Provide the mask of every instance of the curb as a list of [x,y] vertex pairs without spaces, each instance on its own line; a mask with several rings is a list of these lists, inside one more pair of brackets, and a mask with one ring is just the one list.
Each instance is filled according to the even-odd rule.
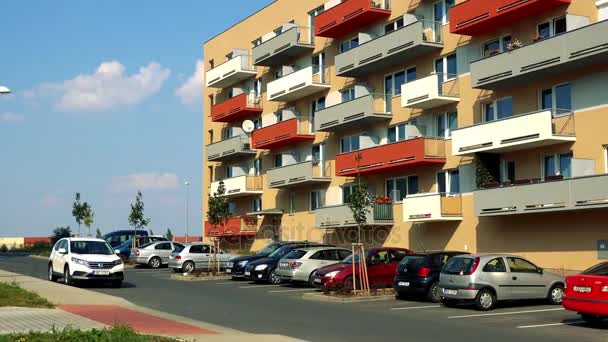
[[304,293],[302,297],[304,300],[308,300],[322,302],[342,304],[364,302],[382,301],[389,300],[395,300],[395,294],[387,295],[383,295],[363,297],[339,297],[331,296],[323,294],[315,293]]
[[174,280],[183,281],[203,281],[224,280],[231,280],[233,276],[209,276],[201,277],[193,276],[187,275],[189,276],[184,276],[181,274],[172,274],[171,276],[170,274],[170,279]]
[[33,255],[29,255],[30,258],[38,259],[42,259],[47,260],[50,258],[47,256]]

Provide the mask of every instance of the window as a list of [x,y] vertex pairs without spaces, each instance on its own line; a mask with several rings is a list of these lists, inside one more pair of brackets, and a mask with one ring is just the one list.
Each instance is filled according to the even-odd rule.
[[395,21],[392,22],[385,25],[385,34],[395,31],[403,27],[404,26],[404,22],[403,18],[400,18]]
[[313,10],[308,13],[309,17],[309,28],[310,26],[309,35],[309,41],[312,42],[314,38],[315,18],[318,15],[323,12],[325,7],[321,6]]
[[387,128],[387,132],[388,142],[391,143],[406,140],[407,138],[406,133],[406,129],[407,123],[403,123],[398,125],[390,127]]
[[254,96],[256,98],[258,98],[262,96],[262,80],[260,79],[255,79],[253,84]]
[[436,132],[436,136],[442,138],[448,138],[452,136],[452,131],[456,129],[458,125],[457,118],[457,112],[450,112],[446,113],[439,114],[436,118],[437,122],[436,127],[437,128]]
[[389,262],[394,263],[398,263],[402,261],[408,254],[407,252],[398,250],[390,250],[388,251],[389,257]]
[[355,89],[354,87],[350,87],[348,88],[347,88],[340,90],[341,98],[341,102],[347,102],[355,99]]
[[608,145],[605,145],[604,148],[605,167],[605,172],[608,173]]
[[210,106],[213,106],[215,103],[215,99],[214,95],[208,95],[209,102]]
[[389,75],[385,76],[385,110],[387,113],[392,111],[392,97],[401,95],[401,86],[405,83],[410,82],[416,80],[416,67],[412,67],[402,71]]
[[359,44],[359,39],[358,37],[354,37],[345,41],[340,44],[340,53],[342,53],[354,48],[358,46]]
[[[359,185],[357,184],[348,184],[342,186],[342,204],[345,204],[349,203],[349,198],[352,193],[353,193],[353,189]],[[364,184],[360,185],[363,186],[365,188],[367,188],[368,187]]]
[[494,272],[492,273],[499,272],[506,272],[506,267],[504,262],[502,258],[501,257],[493,259],[486,264],[483,269],[483,272]]
[[550,109],[555,111],[555,115],[566,114],[572,112],[572,90],[570,84],[561,84],[548,89],[541,90],[540,95],[540,106],[542,110]]
[[155,246],[155,250],[172,250],[171,243],[160,243]]
[[567,20],[565,16],[556,18],[549,22],[545,22],[538,25],[537,28],[538,39],[545,39],[562,34],[567,32]]
[[311,191],[310,196],[310,211],[313,211],[319,208],[323,208],[325,205],[325,198],[326,194],[325,190],[317,190],[315,191]]
[[236,202],[232,201],[228,202],[228,211],[231,217],[236,215],[237,207]]
[[252,42],[253,47],[255,47],[261,45],[262,41],[262,39],[260,38],[258,38],[253,41]]
[[482,56],[485,57],[491,56],[505,51],[509,49],[509,45],[511,44],[512,39],[510,35],[508,35],[501,38],[497,38],[486,42],[482,44]]
[[319,98],[312,101],[311,103],[311,107],[310,114],[311,120],[310,129],[311,133],[314,133],[315,127],[314,123],[315,117],[316,112],[324,109],[326,100],[325,96]]
[[289,212],[290,214],[294,214],[296,211],[296,196],[295,192],[290,192],[290,199]]
[[445,82],[446,81],[453,79],[457,77],[457,58],[456,54],[452,54],[438,59],[435,62],[435,72],[440,75],[439,79]]
[[260,158],[256,158],[258,159],[254,159],[253,163],[254,173],[255,176],[260,176],[262,171],[262,159]]
[[556,36],[567,32],[567,25],[566,18],[565,16],[563,17],[557,18],[553,20],[553,34]]
[[212,59],[208,61],[209,65],[209,69],[213,69],[214,67],[214,60]]
[[511,161],[502,160],[501,162],[500,169],[500,176],[501,182],[513,183],[515,180],[515,162]]
[[571,177],[571,167],[573,154],[570,151],[569,153],[557,154],[553,154],[544,156],[543,161],[543,177],[557,176],[561,175],[565,178]]
[[313,69],[313,74],[317,73],[321,74],[321,83],[323,83],[324,72],[325,68],[325,53],[323,52],[319,54],[312,57],[312,62],[311,62]]
[[209,142],[212,143],[214,142],[214,134],[212,129],[208,130],[208,132]]
[[254,124],[254,130],[256,130],[262,128],[262,119],[259,117],[255,118],[253,118],[252,121]]
[[520,258],[508,257],[507,258],[507,262],[509,266],[511,272],[520,273],[536,273],[538,272],[538,268],[533,264],[526,260]]
[[392,178],[387,179],[385,183],[385,193],[386,197],[390,197],[394,202],[399,202],[403,200],[407,195],[414,194],[418,193],[418,176],[414,175],[411,176]]
[[252,212],[261,212],[262,210],[262,199],[260,198],[255,198],[257,199],[253,199],[252,204]]
[[491,121],[505,118],[513,116],[513,106],[512,97],[507,97],[505,98],[499,99],[492,102],[484,103],[482,104],[482,108],[484,121]]
[[338,250],[338,255],[340,259],[338,260],[342,260],[348,257],[352,254],[352,252],[347,250]]
[[364,134],[360,135],[346,136],[341,138],[341,153],[346,153],[359,150],[360,148],[360,140],[361,136],[365,136],[367,134]]
[[453,193],[455,194],[460,193],[460,188],[459,169],[454,169],[456,170],[442,171],[437,173],[437,187],[439,193]]
[[551,35],[550,23],[549,22],[545,22],[538,25],[537,30],[538,37],[541,39],[545,39],[550,37]]
[[276,154],[274,157],[274,166],[275,168],[282,167],[283,165],[283,159],[282,154]]

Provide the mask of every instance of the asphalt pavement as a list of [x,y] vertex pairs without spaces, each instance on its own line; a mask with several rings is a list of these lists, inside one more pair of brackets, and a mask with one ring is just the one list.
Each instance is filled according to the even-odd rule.
[[[315,290],[302,287],[281,286],[252,284],[245,281],[182,281],[170,279],[171,269],[154,270],[143,268],[127,269],[123,288],[117,289],[89,286],[88,289],[120,297],[138,305],[242,331],[260,334],[278,334],[311,341],[367,341],[371,339],[421,341],[486,341],[490,339],[494,342],[510,341],[608,341],[608,330],[591,328],[582,323],[577,314],[563,310],[560,306],[550,306],[541,301],[530,302],[504,303],[491,312],[480,312],[469,306],[446,308],[434,303],[412,300],[389,300],[342,304],[317,302],[303,299],[301,295]],[[11,271],[41,278],[46,276],[46,260],[27,257],[0,258],[0,269]]]

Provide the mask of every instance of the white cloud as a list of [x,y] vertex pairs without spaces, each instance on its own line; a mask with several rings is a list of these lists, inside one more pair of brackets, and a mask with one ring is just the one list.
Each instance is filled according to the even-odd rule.
[[202,105],[202,97],[204,82],[204,64],[203,60],[197,60],[195,69],[194,74],[189,77],[175,92],[176,96],[179,97],[181,102],[186,105]]
[[152,62],[145,66],[139,68],[139,72],[128,75],[124,66],[118,61],[102,62],[92,74],[81,74],[72,79],[61,82],[44,84],[31,91],[23,92],[26,98],[58,95],[59,97],[56,101],[56,107],[61,110],[70,111],[86,111],[90,112],[106,110],[111,108],[128,105],[134,105],[157,93],[172,72],[158,63]]
[[139,190],[144,191],[150,190],[155,191],[173,190],[178,188],[179,182],[177,175],[170,173],[135,173],[124,176],[115,177],[112,179],[111,190],[114,192],[122,192],[135,191]]
[[55,208],[61,206],[63,203],[63,199],[60,197],[56,195],[52,194],[48,194],[44,195],[41,201],[42,206],[45,208]]
[[0,116],[0,122],[7,122],[20,123],[24,121],[25,117],[22,115],[9,112],[5,112],[7,113],[1,113]]

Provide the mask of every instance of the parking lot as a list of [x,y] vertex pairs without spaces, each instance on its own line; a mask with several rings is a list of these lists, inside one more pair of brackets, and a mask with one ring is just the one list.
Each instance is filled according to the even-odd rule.
[[[483,337],[491,338],[495,341],[573,341],[607,341],[607,330],[591,328],[582,323],[575,313],[565,311],[561,307],[546,305],[542,302],[504,303],[491,312],[480,312],[469,306],[450,308],[428,302],[413,300],[373,300],[341,304],[311,301],[302,299],[303,294],[316,291],[309,288],[286,285],[253,284],[246,281],[181,281],[169,279],[173,271],[169,269],[152,270],[143,268],[127,269],[127,280],[122,289],[90,287],[94,290],[123,297],[137,304],[249,332],[282,334],[307,340],[354,341],[376,338],[396,338],[417,341],[442,340],[479,340]],[[0,259],[0,268],[40,277],[45,277],[45,260],[25,258]]]

